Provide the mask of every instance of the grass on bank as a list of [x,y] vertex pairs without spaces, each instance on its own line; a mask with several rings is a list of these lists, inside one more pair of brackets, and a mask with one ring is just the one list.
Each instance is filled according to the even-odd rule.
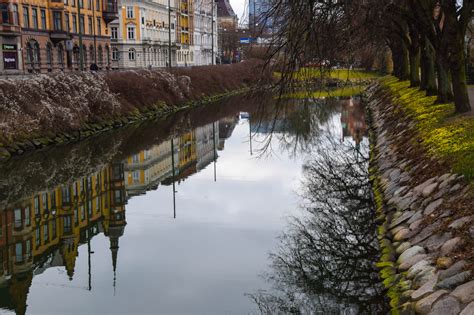
[[414,88],[409,87],[410,83],[407,81],[398,81],[398,79],[392,77],[382,78],[382,82],[396,97],[396,102],[412,117],[416,120],[419,134],[430,155],[441,158],[451,163],[454,171],[465,175],[468,180],[474,181],[474,115],[455,115],[454,103],[442,104],[436,104],[436,96],[426,96],[424,92]]
[[[335,69],[329,70],[324,68],[320,68],[314,67],[313,68],[305,67],[294,73],[293,79],[297,81],[309,81],[315,79],[333,79],[343,81],[349,81],[353,82],[362,81],[378,78],[381,76],[379,73],[373,71],[369,71],[354,69],[353,70],[347,69]],[[274,74],[277,78],[281,78],[281,73],[278,72]]]

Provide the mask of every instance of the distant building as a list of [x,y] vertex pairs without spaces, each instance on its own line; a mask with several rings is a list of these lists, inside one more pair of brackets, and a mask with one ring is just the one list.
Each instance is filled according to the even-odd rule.
[[272,34],[273,23],[273,19],[269,15],[270,8],[271,2],[268,0],[249,0],[249,29],[255,36],[259,36],[268,34]]
[[228,63],[237,62],[237,58],[239,45],[238,22],[238,17],[234,12],[228,0],[218,0],[217,5],[218,29],[219,36],[218,34],[219,58],[221,63]]
[[194,8],[194,64],[198,66],[201,65],[213,65],[213,57],[215,65],[215,59],[217,55],[218,42],[217,40],[218,36],[217,25],[217,6],[214,0],[202,0],[198,1],[195,1]]

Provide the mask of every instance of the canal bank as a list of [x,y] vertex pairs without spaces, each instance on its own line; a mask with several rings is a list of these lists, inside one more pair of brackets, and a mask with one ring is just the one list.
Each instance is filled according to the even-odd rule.
[[[434,105],[434,99],[418,98],[414,90],[388,79],[383,79],[369,88],[366,93],[366,100],[370,114],[371,136],[371,179],[377,205],[377,218],[378,236],[382,254],[378,267],[394,314],[474,314],[473,247],[474,230],[472,226],[474,219],[472,208],[474,201],[472,189],[468,183],[472,180],[470,167],[472,134],[469,128],[472,121],[467,117],[447,128],[446,124],[459,118],[448,117],[447,122],[429,129],[431,124],[435,124],[450,105]],[[429,142],[440,134],[444,136],[440,141]],[[444,143],[449,147],[444,155],[441,149]],[[460,147],[455,153],[453,147]]]
[[30,151],[52,145],[78,141],[99,133],[152,118],[163,117],[187,108],[217,101],[223,98],[244,92],[261,82],[262,76],[254,76],[255,71],[261,73],[262,64],[257,61],[248,61],[240,64],[176,69],[170,71],[158,70],[149,70],[103,73],[78,73],[72,74],[56,73],[48,75],[40,75],[22,79],[0,79],[0,161]]

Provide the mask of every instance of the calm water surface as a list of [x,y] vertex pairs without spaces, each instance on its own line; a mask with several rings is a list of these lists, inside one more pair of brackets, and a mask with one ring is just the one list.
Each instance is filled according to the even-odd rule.
[[[11,161],[0,167],[0,314],[254,314],[292,311],[275,305],[289,303],[280,296],[306,296],[291,307],[302,310],[318,310],[336,314],[374,313],[383,309],[380,289],[373,265],[377,258],[372,218],[371,193],[362,189],[366,204],[358,204],[351,214],[366,221],[353,223],[362,226],[366,248],[353,266],[339,267],[340,257],[326,263],[334,266],[333,273],[350,275],[360,271],[365,277],[364,281],[343,278],[333,281],[328,274],[315,272],[314,280],[334,289],[329,291],[284,280],[287,276],[275,262],[275,258],[291,249],[291,244],[280,237],[285,230],[291,238],[295,217],[305,226],[313,221],[328,223],[314,211],[308,211],[308,205],[316,202],[307,196],[313,181],[325,183],[311,173],[312,160],[337,147],[337,156],[348,155],[347,161],[367,168],[362,156],[367,154],[363,108],[357,99],[323,102],[295,102],[277,110],[271,104],[262,110],[261,101],[236,98],[223,104],[178,114],[166,120],[108,133],[81,143],[50,149]],[[319,225],[317,238],[327,243],[339,243],[335,235],[320,232],[325,228]],[[346,226],[349,242],[354,244],[350,229]],[[326,260],[332,255],[325,253],[319,258]],[[325,214],[324,206],[314,206]],[[335,216],[330,220],[341,221],[341,217]]]

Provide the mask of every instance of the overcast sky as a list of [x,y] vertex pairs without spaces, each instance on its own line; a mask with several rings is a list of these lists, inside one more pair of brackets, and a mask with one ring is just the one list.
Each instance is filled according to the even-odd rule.
[[242,22],[242,18],[243,12],[244,14],[246,0],[230,0],[230,3],[235,12],[239,18],[239,22]]

